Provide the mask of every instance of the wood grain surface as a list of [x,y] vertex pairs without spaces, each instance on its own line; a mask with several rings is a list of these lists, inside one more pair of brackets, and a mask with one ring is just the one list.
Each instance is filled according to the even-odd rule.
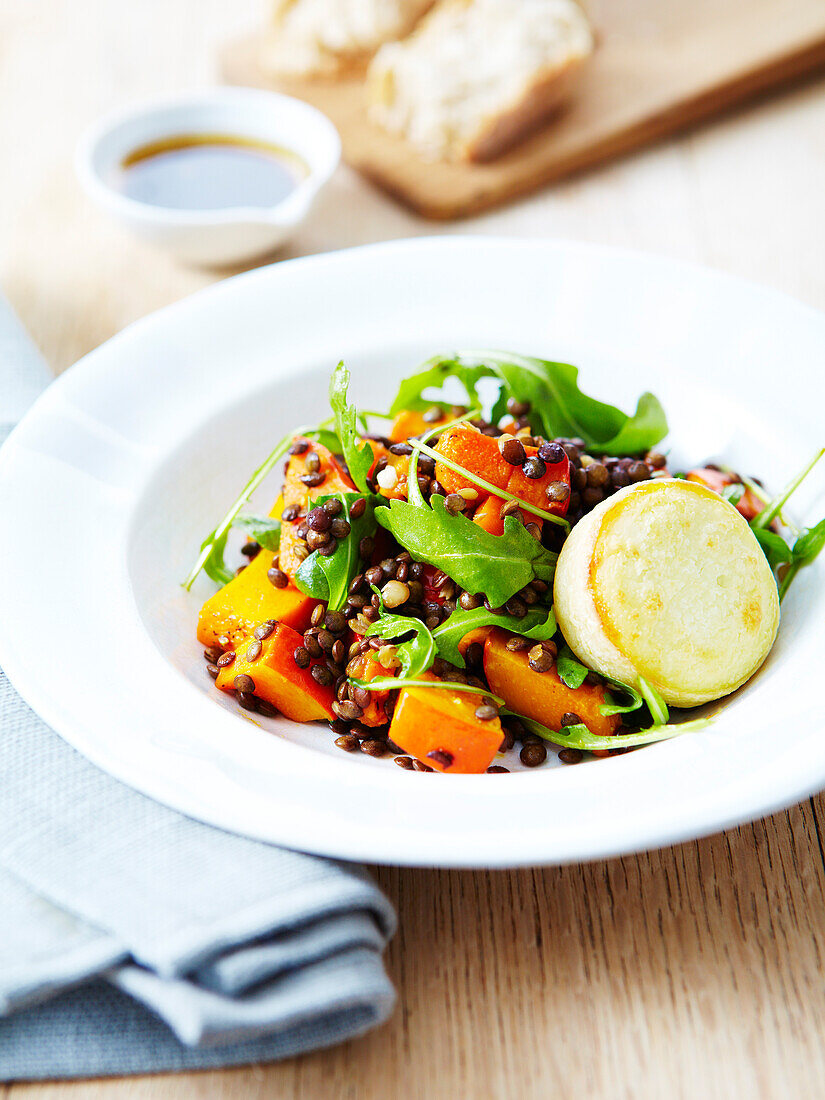
[[[378,869],[377,876],[399,910],[401,928],[387,960],[400,998],[391,1022],[361,1040],[278,1064],[214,1072],[91,1082],[0,1085],[1,1100],[261,1100],[274,1097],[343,1100],[509,1098],[686,1100],[819,1097],[825,1094],[825,865],[822,844],[825,802],[821,796],[760,823],[665,851],[583,866],[503,873]],[[218,277],[182,268],[126,237],[82,198],[73,179],[70,156],[79,131],[101,113],[142,96],[202,85],[215,77],[219,46],[263,19],[261,0],[147,0],[124,6],[105,0],[1,0],[0,16],[0,283],[55,368],[61,369],[135,318]],[[825,80],[818,81],[559,186],[509,208],[445,230],[530,236],[561,235],[645,249],[718,266],[777,287],[825,309]],[[344,168],[291,248],[296,255],[433,230]],[[777,400],[805,400],[777,385]]]
[[421,157],[408,142],[379,128],[368,120],[363,74],[339,79],[276,79],[265,65],[265,38],[258,32],[228,45],[223,53],[223,71],[228,82],[275,88],[308,100],[331,117],[341,133],[345,159],[353,166],[426,217],[441,219],[469,216],[675,131],[765,89],[825,65],[825,4],[818,0],[694,0],[584,0],[596,32],[597,46],[567,107],[550,124],[494,162],[482,165],[437,162]]

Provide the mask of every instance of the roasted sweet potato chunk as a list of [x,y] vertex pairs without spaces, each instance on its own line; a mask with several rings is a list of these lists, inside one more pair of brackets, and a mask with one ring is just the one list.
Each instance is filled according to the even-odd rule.
[[297,722],[334,719],[335,715],[332,709],[334,691],[332,686],[322,686],[312,676],[311,667],[301,668],[294,662],[294,651],[303,644],[301,636],[295,631],[281,623],[276,626],[268,637],[262,640],[245,643],[236,652],[235,660],[221,670],[216,681],[218,688],[227,691],[235,690],[235,679],[241,675],[251,678],[254,687],[252,694],[268,702],[287,717]]
[[497,628],[490,633],[485,643],[484,666],[486,677],[492,691],[504,699],[509,709],[530,718],[555,731],[560,729],[565,714],[576,714],[594,735],[611,736],[622,721],[618,715],[602,716],[598,708],[606,702],[606,688],[602,685],[583,684],[579,689],[571,689],[559,677],[555,667],[544,673],[534,672],[529,666],[528,652],[524,650],[513,652],[506,648],[509,633]]
[[275,619],[301,632],[309,627],[312,611],[318,602],[303,594],[291,582],[286,588],[276,588],[266,576],[276,556],[262,549],[244,570],[205,602],[199,614],[197,637],[204,646],[234,649],[250,636],[255,626],[266,620]]

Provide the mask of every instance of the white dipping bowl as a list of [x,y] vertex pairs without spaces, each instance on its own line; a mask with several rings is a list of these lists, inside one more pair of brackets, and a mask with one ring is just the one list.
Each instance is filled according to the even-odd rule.
[[[140,237],[173,253],[178,259],[198,265],[221,266],[243,263],[269,255],[284,243],[307,216],[320,190],[328,182],[339,162],[341,150],[339,133],[325,115],[299,99],[266,91],[229,87],[139,105],[106,117],[86,133],[78,144],[75,161],[77,174],[87,193],[114,217]],[[115,185],[119,169],[128,155],[143,147],[170,137],[208,133],[259,140],[295,153],[306,164],[307,176],[281,201],[269,208],[244,206],[207,210],[176,209],[146,204],[124,196]]]

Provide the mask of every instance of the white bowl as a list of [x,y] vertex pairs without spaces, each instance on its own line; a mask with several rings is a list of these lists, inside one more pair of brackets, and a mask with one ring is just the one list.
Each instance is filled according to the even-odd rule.
[[[298,225],[306,218],[320,190],[328,181],[340,161],[341,144],[336,128],[322,113],[298,99],[266,91],[228,87],[138,105],[106,117],[83,136],[76,151],[76,172],[87,193],[118,220],[142,238],[173,253],[179,259],[199,265],[228,265],[260,258],[284,244]],[[295,153],[307,164],[307,176],[284,200],[269,208],[237,207],[214,210],[179,210],[150,205],[125,197],[112,183],[125,157],[141,147],[169,137],[200,133],[217,133],[266,141]]]
[[[778,642],[759,675],[723,705],[710,727],[624,755],[565,768],[552,751],[547,766],[518,772],[518,755],[508,753],[509,775],[444,775],[402,771],[388,759],[340,752],[326,726],[251,715],[213,687],[194,633],[199,605],[216,587],[202,574],[190,593],[180,587],[204,538],[282,433],[327,415],[329,370],[342,357],[353,372],[353,398],[361,407],[385,408],[403,374],[440,349],[501,347],[577,363],[585,391],[629,409],[646,387],[661,397],[670,419],[675,469],[714,456],[783,486],[821,444],[825,316],[785,297],[714,272],[662,259],[575,243],[444,237],[394,242],[274,264],[221,282],[134,324],[65,373],[46,390],[0,451],[0,667],[47,722],[98,765],[153,797],[215,825],[294,848],[368,862],[497,867],[598,858],[693,838],[770,812],[825,786],[825,725],[821,697],[825,626],[825,560],[802,569],[784,601]],[[794,495],[791,518],[810,523],[825,514],[825,470],[819,468]],[[280,487],[280,465],[249,504],[252,513],[270,507]],[[240,532],[230,554],[239,562]]]

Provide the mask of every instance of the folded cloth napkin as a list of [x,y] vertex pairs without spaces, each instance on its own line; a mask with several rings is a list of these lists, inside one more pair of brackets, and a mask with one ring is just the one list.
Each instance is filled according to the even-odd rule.
[[[354,1037],[388,1018],[395,997],[380,955],[395,926],[390,905],[362,868],[279,849],[200,824],[154,802],[102,773],[67,745],[29,709],[0,670],[0,1080],[120,1074],[221,1066],[277,1059]],[[47,369],[8,307],[0,297],[0,444],[49,378]]]

